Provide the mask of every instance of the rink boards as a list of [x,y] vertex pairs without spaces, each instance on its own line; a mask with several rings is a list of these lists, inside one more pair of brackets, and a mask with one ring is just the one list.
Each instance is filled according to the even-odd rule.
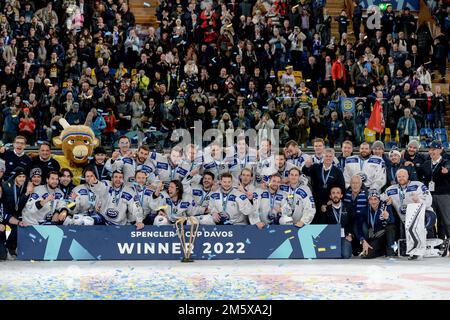
[[[134,226],[31,226],[18,229],[18,259],[23,260],[180,260],[183,256],[182,246],[174,226],[147,226],[143,229],[138,231]],[[308,225],[300,228],[292,226],[268,226],[261,231],[255,226],[199,226],[191,257],[195,260],[265,259],[317,259],[340,258],[341,250],[340,225]],[[190,228],[185,226],[185,243],[189,243],[190,233]]]

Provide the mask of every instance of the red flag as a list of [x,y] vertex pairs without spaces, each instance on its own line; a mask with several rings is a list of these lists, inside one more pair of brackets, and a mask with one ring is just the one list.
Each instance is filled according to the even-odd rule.
[[369,119],[367,126],[368,129],[381,133],[384,131],[385,127],[385,123],[384,119],[382,106],[380,102],[377,100],[374,105],[373,110]]

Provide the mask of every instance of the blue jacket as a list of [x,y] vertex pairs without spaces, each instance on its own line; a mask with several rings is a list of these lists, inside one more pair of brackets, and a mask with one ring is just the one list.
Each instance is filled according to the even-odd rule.
[[18,128],[19,122],[20,120],[18,116],[13,117],[11,113],[11,107],[7,107],[2,110],[2,111],[4,119],[3,131],[5,132],[12,133],[16,133],[18,132]]
[[95,117],[97,118],[92,122],[91,126],[91,130],[92,129],[96,137],[98,137],[102,135],[103,131],[106,127],[106,125],[105,121],[103,117],[99,115],[99,116]]
[[369,230],[373,228],[374,234],[385,228],[386,225],[395,223],[395,218],[392,209],[391,205],[386,206],[385,209],[389,214],[389,218],[385,221],[381,220],[380,217],[382,213],[381,210],[381,202],[376,212],[372,209],[370,205],[367,208],[365,216],[361,216],[357,217],[356,222],[356,236],[359,241],[363,240],[367,240],[367,235],[364,234],[363,227],[364,224],[367,224]]
[[[408,136],[417,136],[417,125],[415,120],[412,116],[409,118],[408,131]],[[397,128],[399,132],[400,137],[402,137],[404,136],[405,128],[406,130],[407,119],[404,115],[403,117],[401,117],[398,123]]]

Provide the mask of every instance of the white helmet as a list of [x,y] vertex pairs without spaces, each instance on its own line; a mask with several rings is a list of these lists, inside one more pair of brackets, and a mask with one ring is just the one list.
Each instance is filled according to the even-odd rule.
[[75,214],[73,217],[73,224],[76,225],[83,225],[83,216],[79,214]]
[[83,216],[82,220],[83,224],[83,225],[87,226],[91,226],[95,224],[95,221],[92,217],[88,216]]
[[159,226],[160,225],[170,225],[170,224],[167,218],[163,216],[158,215],[160,216],[155,217],[154,224],[155,225]]
[[293,221],[292,217],[286,216],[284,215],[280,217],[279,222],[280,225],[293,225]]

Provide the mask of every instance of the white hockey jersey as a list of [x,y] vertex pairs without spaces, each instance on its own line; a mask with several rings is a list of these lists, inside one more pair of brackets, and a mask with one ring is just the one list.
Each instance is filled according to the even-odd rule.
[[253,206],[254,210],[249,217],[251,225],[255,224],[259,222],[262,222],[266,224],[276,224],[278,219],[282,213],[282,207],[286,199],[286,193],[279,190],[273,193],[268,189],[264,190],[259,188],[256,192],[256,195],[253,200]]
[[350,185],[351,178],[355,175],[360,175],[365,186],[369,189],[376,189],[379,193],[383,187],[386,183],[386,169],[384,160],[380,157],[372,155],[368,159],[364,160],[359,156],[351,156],[346,159],[345,163],[344,176],[346,187],[347,189]]
[[[52,190],[46,185],[42,185],[35,188],[32,193],[24,208],[22,213],[23,221],[31,225],[41,224],[47,221],[51,221],[51,219],[55,213],[59,213],[63,209],[67,209],[67,204],[64,199],[64,195],[62,191],[58,188]],[[55,194],[55,199],[45,204],[44,206],[40,207],[40,201],[46,199],[51,194]]]
[[406,206],[409,204],[414,203],[413,199],[414,195],[417,195],[420,201],[425,204],[426,210],[433,211],[432,204],[432,197],[430,192],[426,186],[422,182],[416,181],[410,181],[406,186],[402,188],[399,184],[392,185],[386,189],[385,193],[386,197],[391,197],[393,202],[392,204],[399,216],[402,222],[406,221],[405,220],[406,210]]
[[105,198],[100,200],[101,204],[100,213],[108,223],[116,225],[125,225],[130,222],[134,221],[139,222],[143,222],[143,212],[139,202],[135,201],[135,192],[129,185],[123,185],[121,188],[117,189],[111,186],[109,188]]
[[222,190],[215,192],[211,196],[209,206],[209,210],[211,215],[216,213],[222,216],[229,224],[238,225],[244,225],[248,224],[248,216],[252,213],[253,207],[246,195],[242,193],[237,189],[233,188],[228,194],[224,194]]
[[311,192],[308,187],[302,186],[295,190],[295,194],[289,194],[285,199],[284,203],[282,207],[282,215],[292,218],[294,224],[301,221],[305,224],[310,224],[314,217],[316,212],[314,200]]

